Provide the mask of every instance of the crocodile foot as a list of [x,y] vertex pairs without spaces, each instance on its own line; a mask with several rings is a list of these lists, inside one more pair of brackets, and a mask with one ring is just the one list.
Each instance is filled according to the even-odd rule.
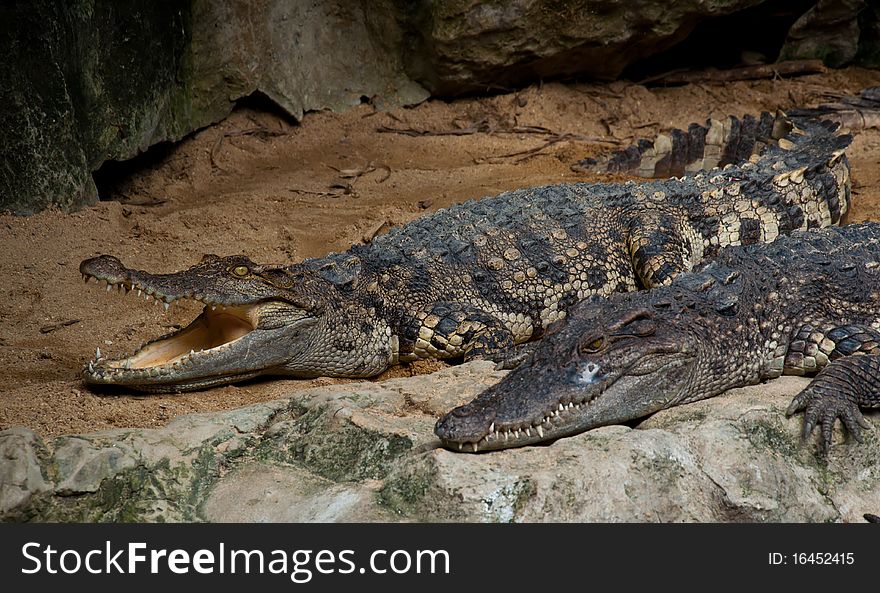
[[809,438],[817,424],[821,424],[821,452],[826,455],[831,446],[834,423],[839,419],[853,438],[859,442],[863,441],[861,430],[871,428],[871,424],[864,418],[859,406],[874,407],[875,397],[866,397],[866,388],[871,390],[869,384],[878,381],[874,376],[865,376],[878,362],[877,355],[844,357],[832,362],[799,394],[794,398],[786,411],[787,417],[804,410],[803,438]]

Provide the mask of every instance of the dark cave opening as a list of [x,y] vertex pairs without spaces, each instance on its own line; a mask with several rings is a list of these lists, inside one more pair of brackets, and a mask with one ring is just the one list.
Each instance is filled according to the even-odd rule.
[[158,143],[150,147],[145,151],[129,159],[123,160],[107,160],[96,170],[91,173],[97,190],[99,201],[121,200],[125,201],[127,197],[128,185],[132,178],[144,172],[156,169],[166,162],[176,149],[178,143],[165,141]]
[[640,81],[668,72],[679,70],[694,70],[712,67],[723,69],[746,65],[753,61],[771,63],[776,61],[784,44],[788,32],[797,19],[815,4],[815,0],[775,0],[728,15],[701,22],[679,43],[662,52],[634,63],[624,71],[621,78]]
[[[177,142],[165,141],[154,144],[145,151],[131,158],[123,160],[106,160],[92,175],[100,201],[110,201],[114,200],[127,201],[132,190],[131,181],[144,173],[157,169],[168,162],[182,142],[200,131],[195,130]],[[281,119],[291,126],[298,125],[298,121],[267,95],[259,91],[255,91],[250,94],[237,100],[231,112],[242,109],[247,109],[272,115]]]

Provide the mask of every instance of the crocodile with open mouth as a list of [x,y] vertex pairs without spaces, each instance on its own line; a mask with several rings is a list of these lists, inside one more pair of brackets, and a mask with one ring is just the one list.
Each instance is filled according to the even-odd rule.
[[370,377],[397,363],[423,358],[504,358],[523,344],[540,338],[546,327],[565,316],[567,309],[589,297],[664,285],[726,246],[767,242],[792,231],[838,224],[850,205],[849,167],[844,151],[852,137],[838,133],[836,124],[810,117],[792,118],[764,113],[761,117],[730,118],[695,127],[649,149],[641,147],[638,162],[650,160],[652,173],[675,174],[721,165],[683,177],[641,182],[560,184],[514,191],[437,211],[344,252],[288,265],[260,265],[243,256],[207,256],[191,269],[169,274],[154,274],[128,268],[109,254],[85,260],[79,268],[83,275],[122,289],[140,291],[167,304],[182,298],[204,302],[203,313],[187,327],[146,344],[133,354],[112,359],[100,353],[83,369],[85,383],[121,386],[146,391],[185,391],[238,381],[259,375]]
[[769,244],[731,247],[695,271],[678,275],[669,286],[584,302],[571,309],[565,321],[550,329],[529,359],[469,403],[453,410],[439,420],[434,430],[446,447],[471,452],[507,448],[555,440],[601,426],[639,419],[666,408],[715,396],[727,390],[788,374],[801,375],[819,372],[806,389],[794,398],[786,413],[791,415],[804,409],[804,436],[821,423],[822,450],[831,446],[833,426],[838,417],[855,440],[861,440],[861,428],[869,427],[858,407],[880,408],[880,223],[866,223],[792,234]]

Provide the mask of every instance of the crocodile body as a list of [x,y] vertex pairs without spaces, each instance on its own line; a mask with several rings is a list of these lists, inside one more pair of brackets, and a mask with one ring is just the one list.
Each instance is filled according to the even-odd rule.
[[792,234],[770,244],[726,249],[714,260],[676,278],[669,286],[582,303],[571,310],[566,322],[547,334],[530,358],[495,385],[439,420],[435,431],[447,447],[471,451],[506,448],[573,435],[598,426],[621,423],[646,416],[658,410],[715,396],[729,389],[788,374],[817,376],[789,407],[788,415],[804,410],[804,436],[821,423],[823,448],[830,446],[834,421],[839,418],[854,437],[860,440],[860,428],[868,426],[858,407],[880,408],[880,224],[868,223]]
[[496,358],[542,336],[547,326],[563,318],[570,307],[584,299],[664,285],[726,246],[767,242],[793,231],[837,224],[850,206],[849,170],[844,150],[852,138],[836,132],[837,125],[807,117],[792,121],[764,114],[761,118],[729,119],[726,133],[705,136],[702,145],[673,150],[668,159],[689,163],[715,148],[738,159],[738,164],[685,177],[637,183],[574,183],[518,190],[450,207],[397,228],[363,246],[290,265],[260,265],[242,256],[208,257],[200,264],[176,274],[153,274],[128,268],[109,255],[83,261],[81,273],[127,290],[133,287],[167,303],[183,298],[196,299],[206,304],[203,314],[186,329],[147,344],[134,355],[110,360],[99,355],[87,365],[83,375],[87,383],[120,385],[145,390],[181,391],[236,381],[258,375],[369,377],[398,362],[426,358]]

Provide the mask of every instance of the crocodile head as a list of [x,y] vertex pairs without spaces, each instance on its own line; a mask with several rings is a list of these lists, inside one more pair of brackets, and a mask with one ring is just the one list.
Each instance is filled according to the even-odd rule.
[[532,356],[497,384],[480,394],[472,401],[449,412],[436,423],[435,432],[445,447],[471,452],[514,447],[573,435],[602,425],[615,424],[642,417],[673,404],[682,396],[698,365],[701,344],[698,336],[686,329],[688,324],[671,322],[655,310],[640,303],[641,295],[627,294],[606,302],[582,303],[571,311],[568,320],[552,325]]
[[81,262],[80,269],[84,278],[107,282],[108,290],[133,291],[168,305],[183,298],[204,303],[203,312],[186,327],[146,343],[129,356],[111,360],[102,356],[99,350],[83,372],[85,383],[117,385],[144,391],[187,391],[238,381],[262,374],[284,374],[298,376],[315,376],[322,373],[321,365],[315,366],[313,352],[331,313],[326,305],[327,283],[302,266],[270,266],[257,264],[244,256],[219,257],[207,254],[200,263],[184,271],[170,274],[154,274],[127,268],[115,257],[103,255]]

